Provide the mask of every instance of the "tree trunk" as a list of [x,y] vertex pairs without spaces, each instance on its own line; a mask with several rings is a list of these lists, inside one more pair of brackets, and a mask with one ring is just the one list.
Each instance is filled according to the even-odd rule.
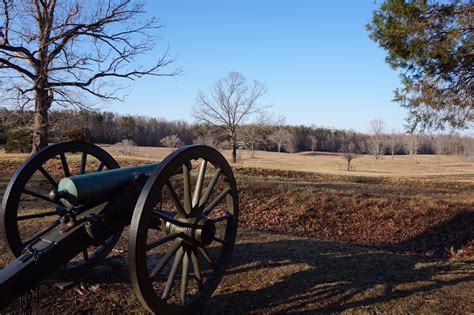
[[281,148],[281,146],[278,142],[278,151],[280,154]]
[[232,154],[232,163],[236,163],[237,159],[237,144],[235,140],[235,139],[232,138],[231,140]]
[[32,151],[33,153],[48,145],[48,132],[49,128],[48,121],[48,111],[51,105],[52,100],[48,93],[46,89],[40,87],[35,89],[35,111],[33,121],[33,130]]
[[251,145],[251,158],[254,158],[254,143],[252,140]]

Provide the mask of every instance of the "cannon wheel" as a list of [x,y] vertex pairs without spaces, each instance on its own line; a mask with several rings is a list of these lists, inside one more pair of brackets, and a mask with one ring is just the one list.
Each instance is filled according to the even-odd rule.
[[[102,149],[92,144],[83,142],[65,142],[48,146],[37,152],[25,161],[12,177],[6,189],[0,211],[0,229],[6,244],[15,257],[20,256],[26,247],[40,237],[60,225],[60,217],[68,212],[60,203],[51,201],[44,192],[56,189],[59,181],[62,177],[87,173],[87,161],[97,163],[95,171],[118,168],[119,166],[112,156]],[[95,248],[91,247],[65,266],[64,270],[68,272],[81,271],[97,264],[106,257],[120,237],[122,230],[108,238],[102,245]],[[25,198],[29,199],[30,204],[37,202],[45,204],[51,204],[50,210],[24,215],[19,211],[24,203]],[[75,174],[70,159],[73,154],[77,156],[79,167]],[[43,183],[41,187],[36,187],[34,191],[31,186],[35,179],[41,178]],[[34,231],[28,231],[28,236],[24,235],[24,227],[29,224],[33,227]],[[48,165],[55,165],[59,176],[48,169]],[[41,220],[49,220],[43,224]],[[39,192],[40,188],[44,191]]]
[[135,208],[130,229],[129,244],[129,268],[132,284],[141,303],[151,312],[163,314],[188,314],[197,311],[213,293],[223,276],[233,251],[237,231],[239,207],[236,183],[231,168],[223,156],[216,150],[206,146],[197,145],[182,147],[166,157],[152,174],[144,186]]

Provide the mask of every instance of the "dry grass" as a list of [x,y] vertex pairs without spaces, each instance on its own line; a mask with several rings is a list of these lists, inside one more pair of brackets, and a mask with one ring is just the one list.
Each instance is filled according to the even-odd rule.
[[[457,156],[418,155],[416,162],[408,156],[385,156],[381,159],[377,160],[368,155],[359,155],[352,163],[353,171],[347,172],[346,167],[346,161],[337,153],[315,152],[302,152],[293,154],[262,151],[255,151],[255,157],[251,159],[249,151],[239,151],[240,159],[236,165],[246,167],[308,172],[335,175],[381,177],[425,177],[442,176],[442,180],[460,180],[474,182],[474,162],[469,162]],[[104,146],[102,147],[116,158],[149,161],[159,161],[172,152],[169,148],[155,147],[135,147],[131,156],[124,156],[120,154],[120,147],[114,146]],[[25,159],[28,154],[6,154],[0,151],[0,159]],[[222,153],[230,160],[231,152],[227,150]]]
[[253,159],[249,157],[249,153],[244,151],[243,158],[238,164],[247,167],[257,167],[284,170],[312,172],[327,174],[378,177],[418,177],[438,175],[447,175],[468,174],[472,176],[471,180],[474,180],[474,162],[467,162],[456,156],[444,156],[438,157],[434,155],[419,155],[416,162],[408,156],[395,156],[392,160],[392,156],[385,156],[381,159],[377,160],[371,156],[365,155],[358,156],[352,163],[354,170],[349,172],[346,169],[346,162],[338,153],[309,152],[293,153],[295,154],[258,151]]
[[[250,157],[250,152],[244,151],[240,153],[241,158],[237,165],[245,167],[311,172],[326,174],[358,176],[383,177],[405,177],[448,176],[452,179],[459,175],[463,175],[463,180],[474,181],[474,162],[468,162],[456,156],[419,155],[416,162],[408,156],[395,156],[393,160],[391,156],[386,156],[376,161],[372,156],[364,155],[358,156],[352,163],[354,170],[350,172],[346,171],[346,162],[338,153],[311,152],[304,152],[292,154],[262,151],[256,151],[254,159]],[[161,160],[171,152],[169,148],[137,147],[134,151],[132,158],[138,158],[146,160]],[[104,148],[114,156],[118,156],[118,148],[112,146]],[[230,161],[230,150],[223,153]]]

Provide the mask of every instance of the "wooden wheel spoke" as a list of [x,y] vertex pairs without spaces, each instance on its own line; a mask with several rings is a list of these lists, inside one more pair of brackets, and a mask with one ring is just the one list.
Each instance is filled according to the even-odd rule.
[[150,278],[152,279],[156,277],[161,271],[163,268],[180,247],[182,243],[182,240],[176,240],[174,243],[157,265],[152,271],[150,274]]
[[197,280],[199,289],[201,289],[203,285],[203,283],[202,272],[199,264],[198,253],[196,250],[197,249],[192,249],[191,253],[191,257],[194,273]]
[[214,236],[213,240],[214,240],[224,245],[228,245],[228,242],[225,240],[217,236]]
[[100,162],[100,163],[96,169],[96,172],[101,172],[103,169],[105,165],[103,162]]
[[90,260],[89,259],[89,255],[87,249],[85,249],[82,251],[83,259],[86,261]]
[[168,179],[165,185],[170,193],[171,197],[172,200],[176,207],[177,212],[183,217],[186,217],[186,213],[170,181]]
[[30,190],[26,188],[24,188],[23,191],[25,193],[36,198],[41,199],[45,201],[59,205],[61,203],[53,201],[47,197],[36,192]]
[[230,188],[226,188],[207,206],[206,207],[203,211],[203,214],[207,215],[209,213],[227,196],[227,194],[231,192],[231,190]]
[[184,195],[184,209],[186,213],[190,213],[191,211],[192,206],[191,197],[191,185],[190,174],[191,166],[187,164],[183,164],[183,175]]
[[86,152],[82,152],[80,164],[80,169],[79,174],[85,174],[87,161],[87,154]]
[[[178,221],[173,218],[175,213],[161,210],[154,208],[152,214],[160,219],[161,219],[176,225],[181,226],[187,226],[187,224],[186,223]],[[188,224],[191,228],[193,226]]]
[[185,250],[182,265],[181,289],[180,294],[180,299],[182,304],[186,304],[187,292],[188,285],[189,271],[190,262],[189,257],[189,250]]
[[62,164],[65,177],[69,177],[71,176],[70,171],[65,154],[63,153],[58,154],[60,155],[61,162]]
[[17,221],[21,221],[30,219],[46,217],[48,216],[61,215],[65,213],[65,211],[61,211],[55,210],[54,211],[50,211],[46,212],[38,213],[27,215],[19,216],[17,217]]
[[215,223],[230,219],[231,218],[233,218],[233,215],[229,213],[226,214],[215,218],[209,219]]
[[217,269],[217,267],[212,257],[208,251],[206,247],[202,246],[204,247],[198,247],[198,248],[201,252],[206,261],[208,262],[211,267],[215,270]]
[[155,248],[172,240],[176,239],[179,235],[179,233],[173,233],[160,238],[160,239],[153,241],[152,242],[147,244],[146,247],[146,251],[148,251]]
[[197,179],[192,202],[192,207],[194,207],[199,203],[199,199],[200,199],[206,170],[207,165],[207,161],[203,159],[199,168],[198,178]]
[[52,176],[41,166],[38,169],[47,180],[52,184],[54,188],[57,188],[58,186],[58,184]]
[[219,167],[214,173],[212,178],[207,187],[204,193],[201,197],[199,203],[199,207],[201,207],[205,204],[206,204],[211,194],[213,189],[217,182],[222,172],[222,171]]
[[167,300],[170,294],[174,281],[176,277],[177,271],[183,259],[184,253],[183,247],[179,247],[178,252],[177,250],[176,255],[170,272],[163,292],[162,297],[163,300]]

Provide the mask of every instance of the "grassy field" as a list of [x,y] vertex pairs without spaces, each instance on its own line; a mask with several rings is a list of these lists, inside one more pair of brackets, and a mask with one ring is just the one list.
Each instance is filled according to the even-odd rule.
[[[453,178],[457,180],[474,180],[474,161],[469,162],[461,157],[457,156],[418,155],[416,160],[407,155],[393,156],[384,156],[380,159],[375,159],[369,155],[359,155],[352,163],[353,170],[346,171],[346,162],[339,153],[316,152],[282,153],[255,150],[253,158],[249,150],[240,150],[238,154],[239,160],[236,166],[246,167],[317,173],[350,176],[391,177],[395,178],[406,177],[429,177],[433,178],[440,176],[445,180]],[[114,156],[126,159],[149,161],[160,161],[172,151],[168,148],[156,147],[134,147],[131,155],[123,156],[120,146],[103,146],[103,148]],[[5,154],[0,149],[0,158],[26,158],[28,154]],[[223,153],[230,160],[231,152],[226,149]]]
[[[355,171],[343,171],[344,160],[339,155],[302,153],[296,154],[258,152],[252,160],[244,151],[242,160],[234,167],[239,187],[241,210],[241,228],[232,264],[214,296],[214,300],[224,304],[224,313],[272,314],[277,313],[407,313],[468,314],[474,312],[474,304],[471,294],[474,289],[474,164],[455,157],[419,156],[416,164],[407,157],[385,157],[379,161],[367,156],[360,157],[354,161]],[[68,289],[61,290],[53,286],[43,287],[42,312],[137,312],[144,311],[133,294],[129,282],[125,256],[127,237],[125,232],[115,251],[102,266]],[[161,160],[170,149],[138,147],[132,156],[118,158],[121,166],[153,160]],[[0,155],[0,196],[12,174],[26,156]],[[11,259],[2,243],[0,247],[0,268]],[[116,147],[106,147],[113,155],[118,156]]]
[[[295,171],[312,172],[325,174],[378,177],[411,177],[444,176],[455,177],[459,175],[468,180],[474,180],[474,162],[468,162],[456,156],[418,155],[415,162],[410,156],[396,156],[392,159],[389,155],[377,160],[371,156],[365,155],[358,156],[352,163],[353,169],[349,173],[346,169],[346,162],[339,154],[335,153],[318,152],[282,153],[262,151],[255,151],[252,159],[250,151],[239,151],[238,166]],[[132,157],[148,160],[160,160],[170,153],[170,149],[165,148],[138,147],[134,149]],[[118,147],[111,146],[104,148],[115,156],[120,155]],[[230,159],[230,151],[223,151],[226,157]]]

